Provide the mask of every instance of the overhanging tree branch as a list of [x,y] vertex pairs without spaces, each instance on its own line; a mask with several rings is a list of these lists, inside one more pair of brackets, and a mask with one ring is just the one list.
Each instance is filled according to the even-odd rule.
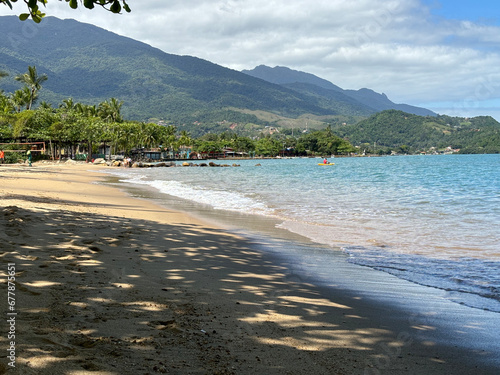
[[[94,9],[95,5],[100,6],[106,10],[115,13],[120,13],[123,8],[127,13],[131,11],[125,0],[65,0],[72,9],[77,9],[79,1],[86,9]],[[20,13],[19,18],[23,21],[29,18],[31,18],[34,22],[39,23],[46,14],[41,12],[39,5],[41,4],[45,7],[49,0],[22,0],[26,5],[29,13]],[[3,4],[13,9],[13,3],[17,3],[18,0],[0,0],[0,4]]]

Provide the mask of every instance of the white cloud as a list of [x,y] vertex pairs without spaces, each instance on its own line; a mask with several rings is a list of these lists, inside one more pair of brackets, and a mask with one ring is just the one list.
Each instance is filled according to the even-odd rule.
[[[500,101],[500,62],[500,53],[496,47],[500,41],[500,27],[460,20],[456,21],[432,16],[429,9],[418,0],[326,0],[322,1],[300,0],[229,0],[155,1],[151,0],[129,1],[132,10],[131,14],[114,15],[98,9],[91,11],[85,9],[71,10],[65,2],[50,0],[46,12],[61,18],[74,18],[147,43],[168,53],[197,56],[233,69],[250,69],[260,64],[285,66],[315,74],[345,88],[356,89],[366,87],[385,93],[394,101],[417,105],[431,105],[431,109],[460,108],[461,113],[497,109],[490,104],[496,100]],[[480,104],[489,99],[488,106]],[[16,4],[16,11],[23,4]]]

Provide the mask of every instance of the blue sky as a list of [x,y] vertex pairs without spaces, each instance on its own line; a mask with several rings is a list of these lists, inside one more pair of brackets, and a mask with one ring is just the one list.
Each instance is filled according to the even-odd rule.
[[488,24],[496,25],[500,25],[500,3],[496,0],[469,1],[463,0],[426,0],[422,2],[430,7],[432,14],[452,20],[466,20]]
[[[434,0],[173,0],[164,1],[152,0],[128,1],[133,11],[129,14],[113,15],[99,9],[91,11],[81,8],[72,11],[64,1],[49,0],[46,13],[61,18],[73,18],[146,43],[172,54],[196,56],[235,70],[251,69],[258,65],[281,66],[314,74],[346,89],[370,88],[380,93],[384,93],[394,102],[426,107],[438,113],[467,117],[479,115],[491,115],[500,121],[500,6],[496,1]],[[23,1],[14,4],[14,13],[24,12]],[[0,15],[11,14],[6,6],[0,6]]]

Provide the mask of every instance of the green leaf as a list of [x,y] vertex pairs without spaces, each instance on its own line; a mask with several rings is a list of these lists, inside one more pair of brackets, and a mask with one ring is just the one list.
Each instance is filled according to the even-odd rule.
[[94,1],[92,0],[84,0],[84,6],[88,9],[93,9],[94,7]]
[[111,12],[115,13],[119,13],[121,10],[121,6],[119,1],[117,0],[115,0],[111,6],[110,9]]
[[19,19],[22,21],[24,21],[29,18],[30,14],[26,13],[21,14],[19,15]]
[[69,2],[69,6],[73,9],[77,9],[78,5],[78,4],[77,0],[70,0]]
[[37,0],[29,0],[28,3],[28,7],[32,8],[36,6],[37,4]]

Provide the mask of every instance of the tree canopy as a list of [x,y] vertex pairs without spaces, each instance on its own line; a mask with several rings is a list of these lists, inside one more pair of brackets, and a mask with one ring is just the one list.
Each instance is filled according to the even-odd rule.
[[[123,9],[127,12],[131,11],[125,0],[80,0],[80,2],[86,9],[94,9],[95,6],[99,6],[113,13],[120,13]],[[23,21],[31,17],[34,22],[39,23],[46,14],[41,11],[39,5],[43,5],[45,7],[49,0],[22,0],[26,5],[28,13],[20,13],[19,18]],[[1,3],[13,9],[13,3],[17,3],[18,0],[0,0]],[[78,0],[65,0],[72,9],[78,9]]]

